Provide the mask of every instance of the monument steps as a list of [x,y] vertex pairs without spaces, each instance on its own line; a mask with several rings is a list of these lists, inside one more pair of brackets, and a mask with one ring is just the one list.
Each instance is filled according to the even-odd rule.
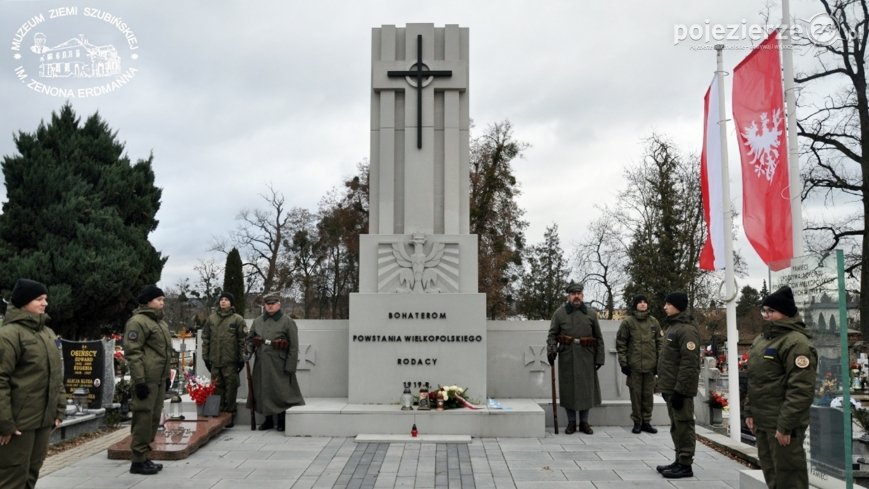
[[414,423],[420,435],[466,435],[472,437],[545,437],[545,415],[542,408],[533,400],[523,399],[501,400],[502,409],[460,409],[420,411],[416,410],[402,411],[399,405],[373,404],[352,404],[345,398],[306,398],[306,405],[292,408],[287,411],[286,423],[286,434],[290,436],[356,436],[361,434],[370,435],[409,435]]

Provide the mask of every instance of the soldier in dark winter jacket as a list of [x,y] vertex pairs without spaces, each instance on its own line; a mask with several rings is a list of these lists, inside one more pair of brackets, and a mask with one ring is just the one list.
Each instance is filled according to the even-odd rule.
[[643,431],[655,434],[657,430],[651,424],[655,383],[659,353],[664,341],[663,333],[657,320],[649,314],[647,297],[641,294],[634,297],[631,303],[630,316],[621,323],[616,338],[616,348],[622,373],[627,376],[627,383],[630,393],[632,411],[631,416],[634,423],[632,432],[637,434]]
[[150,444],[157,432],[170,376],[170,363],[173,357],[172,340],[167,324],[163,320],[164,292],[155,285],[147,285],[136,298],[140,306],[133,311],[133,315],[127,322],[125,327],[124,344],[125,357],[128,363],[134,393],[131,403],[132,420],[131,425],[131,444],[132,460],[130,472],[147,475],[157,474],[162,468],[162,464],[152,462],[148,457],[151,450]]
[[657,471],[667,478],[693,477],[692,467],[695,450],[694,398],[697,394],[700,364],[699,333],[691,315],[685,312],[688,306],[688,296],[683,292],[672,292],[666,296],[664,308],[666,316],[666,341],[659,356],[658,371],[658,386],[667,404],[671,426],[670,430],[677,458],[672,464],[657,466]]
[[[221,396],[220,411],[236,414],[237,396],[239,385],[239,373],[244,366],[243,356],[246,331],[246,323],[240,315],[235,313],[233,306],[234,295],[228,292],[223,292],[218,298],[218,309],[210,315],[202,331],[202,354],[205,365],[211,374],[212,380],[216,387],[215,394]],[[233,426],[234,420],[229,423],[228,428]]]
[[588,308],[583,302],[583,285],[572,283],[567,288],[568,300],[553,314],[547,340],[549,361],[552,365],[558,358],[558,378],[560,405],[565,408],[568,416],[568,424],[564,434],[573,434],[577,429],[577,410],[579,413],[579,431],[589,435],[594,433],[588,421],[590,408],[601,404],[601,397],[597,371],[604,363],[604,346],[602,334],[595,311]]
[[770,489],[801,489],[809,487],[806,458],[803,442],[809,421],[810,409],[813,400],[818,358],[805,324],[798,313],[791,288],[784,286],[767,297],[762,304],[762,316],[766,321],[761,334],[756,337],[749,352],[748,365],[748,391],[745,403],[746,424],[756,436],[759,459],[766,483]]
[[257,429],[268,430],[273,428],[284,432],[286,409],[291,407],[305,404],[296,376],[296,372],[299,352],[298,331],[295,322],[281,311],[280,297],[279,293],[270,293],[263,297],[265,311],[263,315],[255,319],[247,336],[247,346],[249,351],[257,353],[252,376],[256,411],[265,416],[265,420]]
[[64,413],[66,398],[63,385],[60,341],[46,322],[49,318],[45,311],[47,304],[47,288],[41,283],[26,279],[19,279],[14,286],[4,323],[0,330],[0,487],[34,489],[46,454],[51,430],[60,425]]

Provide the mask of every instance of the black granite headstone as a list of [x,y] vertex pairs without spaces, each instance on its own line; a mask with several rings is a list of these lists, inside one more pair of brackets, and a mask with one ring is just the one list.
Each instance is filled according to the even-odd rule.
[[64,384],[69,399],[73,399],[73,392],[81,387],[87,391],[87,409],[98,409],[102,407],[103,398],[102,393],[105,380],[105,355],[103,342],[99,340],[82,342],[62,340],[62,346],[64,366]]

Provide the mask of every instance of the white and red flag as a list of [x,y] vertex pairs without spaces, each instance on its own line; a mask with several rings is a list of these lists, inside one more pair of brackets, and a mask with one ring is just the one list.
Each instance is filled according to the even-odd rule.
[[778,32],[774,32],[758,46],[734,69],[733,88],[733,112],[741,160],[743,191],[743,224],[749,241],[763,261],[774,271],[788,267],[793,254],[793,242],[786,131],[787,125],[784,102]]
[[719,108],[718,83],[717,75],[713,80],[704,98],[704,138],[701,155],[701,187],[704,217],[706,223],[707,237],[700,254],[699,263],[700,268],[706,270],[718,270],[725,267],[725,240],[724,217],[725,207],[723,195],[722,166],[721,147],[722,143],[720,135],[719,124],[721,120]]

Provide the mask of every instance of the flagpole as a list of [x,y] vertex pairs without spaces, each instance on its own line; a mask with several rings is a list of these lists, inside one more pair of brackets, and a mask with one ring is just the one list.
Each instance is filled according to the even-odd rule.
[[[793,56],[793,46],[792,42],[793,32],[789,4],[789,0],[782,0],[782,17],[783,33],[787,34],[781,39],[782,55],[782,65],[787,121],[788,163],[792,224],[792,241],[793,257],[803,256],[803,223],[801,209],[801,195],[799,152],[797,134]],[[785,39],[789,45],[785,49]]]
[[725,92],[724,83],[723,54],[724,44],[715,45],[717,62],[716,74],[718,93],[718,107],[719,117],[718,126],[720,141],[723,212],[725,272],[727,351],[729,423],[730,438],[741,442],[741,417],[739,388],[738,351],[738,333],[736,325],[736,286],[734,268],[733,245],[733,227],[730,194],[727,142]]

